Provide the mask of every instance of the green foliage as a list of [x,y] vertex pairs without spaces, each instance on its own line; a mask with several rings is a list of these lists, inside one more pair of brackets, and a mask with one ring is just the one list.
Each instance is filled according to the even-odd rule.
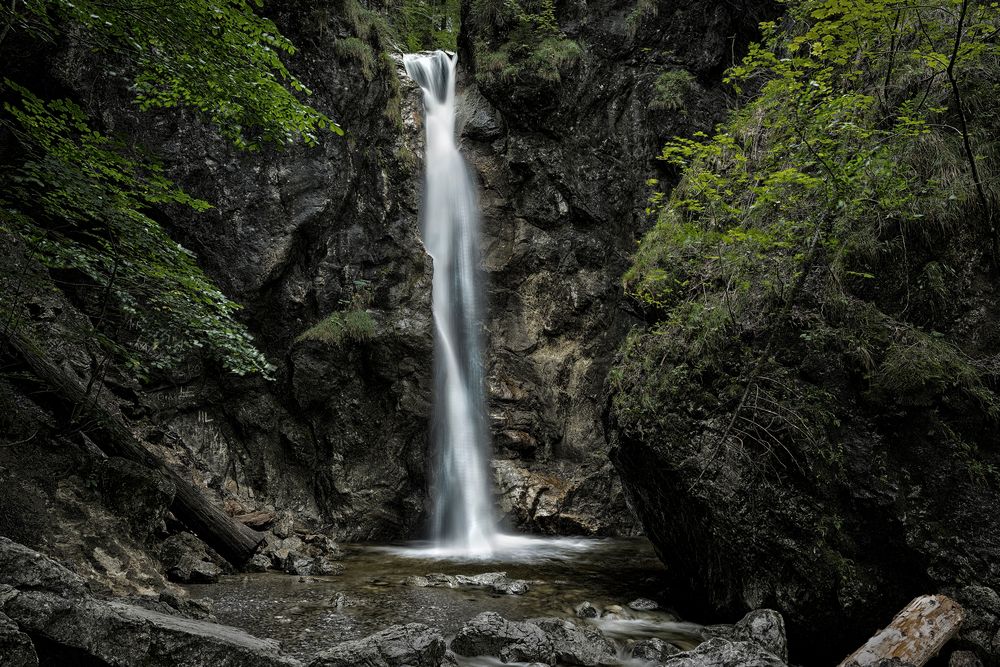
[[685,109],[688,98],[696,86],[695,77],[688,71],[679,69],[665,72],[658,77],[654,84],[654,93],[650,108],[657,110],[676,111],[681,111]]
[[353,61],[359,64],[365,79],[370,81],[374,77],[376,63],[373,49],[368,43],[357,37],[338,38],[334,45],[334,50],[338,58],[344,61]]
[[288,144],[300,140],[315,145],[319,129],[329,128],[340,134],[341,130],[331,119],[300,101],[299,96],[311,92],[285,68],[281,57],[295,52],[294,46],[278,32],[273,23],[253,12],[261,3],[257,0],[228,0],[219,4],[202,0],[179,0],[169,3],[150,1],[31,0],[13,5],[12,24],[37,36],[51,39],[68,32],[94,50],[118,54],[134,65],[136,100],[143,109],[184,106],[196,109],[217,125],[223,135],[241,147],[257,147],[262,140]]
[[344,298],[340,300],[341,310],[334,312],[304,332],[297,338],[297,342],[312,340],[339,347],[344,342],[362,342],[374,337],[376,324],[368,309],[372,299],[371,282],[359,278],[351,284]]
[[402,36],[402,46],[409,52],[441,49],[456,52],[460,20],[461,4],[460,0],[405,0],[400,11],[396,12],[394,20],[397,32]]
[[658,9],[656,0],[637,0],[636,5],[629,14],[626,19],[626,25],[631,37],[635,37],[644,21],[655,17],[658,13]]
[[[239,374],[270,370],[262,355],[253,346],[249,333],[232,318],[238,306],[221,294],[197,266],[192,254],[170,239],[147,211],[156,206],[181,205],[201,212],[210,206],[205,202],[191,197],[166,178],[158,163],[132,155],[123,145],[92,129],[84,112],[70,100],[43,101],[25,89],[8,82],[8,86],[23,97],[20,105],[4,104],[10,119],[3,124],[19,138],[29,157],[5,179],[0,230],[23,241],[39,261],[51,269],[76,272],[105,294],[127,326],[141,332],[144,351],[117,349],[137,372],[145,362],[155,367],[167,367],[189,353],[203,348],[218,356],[229,370]],[[97,316],[111,317],[105,302]]]
[[[493,16],[492,26],[499,32],[493,40],[478,40],[476,45],[477,78],[484,82],[518,82],[532,79],[547,83],[559,83],[564,70],[579,60],[582,52],[578,43],[567,38],[560,29],[555,13],[554,0],[481,0],[473,5],[473,10],[483,16]],[[491,41],[500,43],[495,49],[487,45]]]
[[335,312],[301,334],[296,341],[316,341],[335,346],[339,346],[346,341],[362,342],[371,338],[375,332],[375,321],[367,310],[356,310],[352,310]]
[[[677,429],[696,420],[716,438],[728,437],[769,450],[808,451],[833,461],[839,417],[821,410],[826,379],[809,365],[861,382],[868,405],[883,414],[934,406],[920,415],[968,445],[960,423],[996,424],[1000,417],[997,370],[949,336],[934,331],[949,326],[955,307],[951,284],[959,278],[954,248],[964,247],[966,265],[980,260],[967,249],[988,249],[995,240],[991,210],[1000,121],[994,103],[1000,77],[1000,49],[993,38],[1000,29],[999,5],[943,0],[923,4],[852,0],[790,0],[784,21],[762,25],[765,40],[752,46],[746,59],[728,72],[728,82],[755,95],[712,134],[668,142],[660,158],[680,172],[680,183],[669,193],[655,193],[648,211],[656,223],[643,239],[624,278],[625,287],[655,322],[648,334],[635,334],[622,350],[615,378],[617,414],[633,428]],[[671,101],[686,82],[663,80]],[[747,429],[748,419],[768,428]],[[950,423],[949,409],[963,417]]]

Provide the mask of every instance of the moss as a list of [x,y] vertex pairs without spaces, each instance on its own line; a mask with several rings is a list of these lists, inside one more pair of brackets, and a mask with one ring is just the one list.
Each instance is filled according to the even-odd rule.
[[363,75],[366,80],[371,80],[374,76],[376,60],[374,52],[371,46],[360,38],[356,37],[340,38],[334,43],[334,51],[340,60],[359,64]]
[[696,85],[695,77],[689,72],[685,70],[671,70],[661,74],[654,83],[653,98],[650,104],[650,108],[655,110],[682,111],[686,108],[688,100]]
[[366,310],[355,309],[335,312],[301,334],[296,340],[298,342],[310,340],[324,343],[330,345],[338,346],[345,342],[360,342],[368,340],[375,335],[375,322],[370,313]]
[[637,0],[636,5],[626,18],[626,26],[630,37],[634,38],[637,34],[644,21],[645,21],[658,15],[658,8],[655,0]]

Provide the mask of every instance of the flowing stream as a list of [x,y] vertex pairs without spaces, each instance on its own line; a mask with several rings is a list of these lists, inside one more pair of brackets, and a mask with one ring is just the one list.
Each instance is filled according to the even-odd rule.
[[455,78],[457,57],[438,50],[432,54],[406,55],[403,63],[408,74],[424,91],[426,139],[425,158],[425,183],[421,222],[424,244],[433,261],[433,315],[435,326],[434,396],[433,438],[437,457],[433,493],[433,548],[444,554],[488,557],[496,550],[498,536],[488,475],[489,435],[486,418],[481,336],[482,291],[480,269],[478,204],[474,184],[459,150],[455,135]]

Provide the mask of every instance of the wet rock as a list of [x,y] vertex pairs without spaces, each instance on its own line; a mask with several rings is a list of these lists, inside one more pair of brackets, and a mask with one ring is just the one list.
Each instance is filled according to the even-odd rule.
[[681,652],[679,648],[659,638],[652,638],[636,642],[632,647],[629,654],[636,659],[654,662],[661,662],[672,656]]
[[691,651],[679,653],[662,661],[662,667],[786,667],[786,663],[754,642],[731,641],[720,638],[713,638]]
[[0,614],[0,667],[35,667],[39,664],[35,649],[29,637],[20,631],[16,623],[4,614]]
[[265,572],[271,568],[272,562],[270,557],[258,552],[252,557],[245,567],[248,572]]
[[599,615],[599,610],[589,602],[583,602],[574,609],[575,613],[578,618],[597,618]]
[[753,611],[745,615],[735,626],[739,639],[754,642],[784,661],[788,660],[787,638],[784,621],[780,613],[776,611],[767,609]]
[[637,598],[628,604],[629,608],[636,611],[653,611],[659,609],[659,604],[652,600],[645,598]]
[[310,667],[439,667],[445,660],[447,645],[439,632],[424,625],[415,623],[394,626],[370,636],[357,640],[344,642],[315,656],[309,663]]
[[983,667],[983,664],[977,656],[971,651],[960,650],[952,653],[949,660],[948,667]]
[[290,667],[300,665],[298,661],[282,656],[277,642],[255,638],[238,629],[197,620],[188,619],[115,602],[105,602],[87,598],[72,600],[45,591],[23,591],[4,604],[2,610],[28,632],[41,635],[50,641],[80,651],[110,664],[127,665],[140,664],[154,667],[178,665],[203,666]]
[[504,662],[534,662],[553,663],[555,653],[552,641],[540,627],[530,622],[516,622],[508,621],[495,612],[483,612],[466,623],[459,631],[451,644],[451,648],[455,653],[465,656],[497,656]]
[[570,621],[562,619],[550,618],[548,619],[536,619],[529,621],[541,628],[552,643],[556,659],[560,664],[579,665],[590,667],[619,664],[614,645],[609,641],[596,629],[583,625],[578,626]]
[[289,574],[295,575],[306,576],[313,574],[314,572],[315,561],[312,559],[295,552],[291,552],[285,559],[283,565],[283,571]]
[[491,572],[475,575],[449,575],[441,573],[433,573],[423,576],[416,575],[408,577],[403,581],[404,585],[416,587],[440,587],[455,588],[467,586],[476,587],[487,587],[499,594],[519,595],[526,593],[530,588],[530,582],[508,578],[506,572]]
[[0,583],[16,589],[41,589],[68,596],[82,596],[86,591],[84,580],[50,558],[4,537],[0,537]]
[[339,562],[335,562],[326,557],[321,557],[314,560],[313,573],[320,576],[331,576],[343,574],[345,566]]
[[741,641],[754,642],[766,650],[782,659],[787,661],[787,640],[783,617],[774,610],[762,609],[750,612],[734,625],[713,625],[702,627],[701,634],[706,639],[719,638],[735,641]]
[[160,473],[134,462],[118,457],[111,457],[101,464],[98,474],[98,485],[104,502],[126,520],[133,532],[144,537],[149,537],[156,526],[160,525],[174,497],[175,486]]
[[614,615],[618,616],[624,613],[624,609],[619,605],[610,605],[604,608],[603,616]]
[[521,595],[528,592],[530,588],[529,582],[522,580],[505,580],[496,582],[491,585],[492,592],[509,595]]
[[183,532],[169,536],[160,546],[160,558],[166,569],[166,575],[169,580],[181,583],[215,583],[223,570],[221,566],[224,561],[209,550],[207,546],[191,533]]

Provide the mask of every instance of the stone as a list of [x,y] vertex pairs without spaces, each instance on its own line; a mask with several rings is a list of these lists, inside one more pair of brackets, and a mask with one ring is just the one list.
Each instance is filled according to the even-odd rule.
[[7,538],[0,537],[0,583],[18,589],[38,589],[52,591],[61,595],[77,596],[85,594],[86,587],[83,579],[52,559]]
[[309,663],[309,667],[439,667],[445,660],[447,645],[439,632],[423,624],[414,623],[403,625],[396,625],[364,638],[341,643],[316,655]]
[[494,582],[490,587],[493,592],[509,595],[521,595],[530,591],[530,583],[524,580],[505,580]]
[[785,662],[767,651],[754,642],[732,641],[720,638],[713,638],[701,644],[694,650],[673,655],[662,661],[662,667],[787,667]]
[[314,560],[313,573],[320,576],[331,576],[343,574],[345,566],[339,562],[335,562],[326,557],[320,557]]
[[177,665],[196,667],[299,667],[301,662],[282,655],[277,642],[255,638],[236,628],[180,617],[117,602],[105,602],[86,597],[70,599],[48,591],[24,590],[5,602],[0,610],[27,632],[44,636],[50,642],[79,651],[109,664],[120,665],[143,665],[149,667],[170,667]]
[[295,552],[291,552],[285,559],[282,568],[284,572],[294,575],[306,576],[313,573],[315,563],[313,559],[307,557]]
[[653,611],[659,609],[659,604],[652,600],[645,598],[637,598],[628,604],[629,608],[636,611]]
[[586,619],[591,618],[597,618],[599,615],[599,610],[588,601],[585,601],[576,607],[574,611],[577,617]]
[[261,553],[256,553],[250,560],[245,567],[246,571],[251,572],[265,572],[271,568],[272,563],[271,558]]
[[769,609],[761,609],[750,612],[734,625],[738,639],[755,642],[771,653],[784,661],[788,660],[787,638],[784,621],[780,613]]
[[659,638],[651,638],[638,641],[630,648],[630,655],[635,659],[653,662],[661,662],[672,656],[681,652],[679,648]]
[[17,624],[4,614],[0,614],[0,667],[37,667],[39,663],[38,658],[30,638],[19,630]]
[[530,622],[516,622],[508,621],[495,612],[483,612],[464,624],[451,643],[451,650],[462,656],[497,656],[504,662],[534,662],[553,663],[555,656],[555,651],[552,641],[541,628]]
[[223,560],[213,554],[207,546],[191,533],[183,532],[170,535],[159,547],[160,560],[165,567],[167,579],[179,583],[214,583],[222,573]]
[[983,667],[983,663],[973,652],[964,650],[953,651],[949,659],[948,667]]
[[174,497],[175,491],[174,485],[160,473],[140,464],[118,457],[111,457],[102,463],[98,471],[98,487],[105,503],[127,521],[133,532],[144,537],[150,537],[153,531],[162,521]]
[[556,660],[561,664],[578,665],[589,667],[596,667],[606,665],[618,665],[619,661],[615,647],[603,634],[594,628],[584,625],[577,625],[568,620],[555,618],[545,618],[528,621],[540,627],[552,643]]
[[209,561],[201,560],[192,554],[184,554],[179,561],[167,570],[166,575],[169,580],[180,583],[213,583],[217,582],[221,573],[220,567]]

